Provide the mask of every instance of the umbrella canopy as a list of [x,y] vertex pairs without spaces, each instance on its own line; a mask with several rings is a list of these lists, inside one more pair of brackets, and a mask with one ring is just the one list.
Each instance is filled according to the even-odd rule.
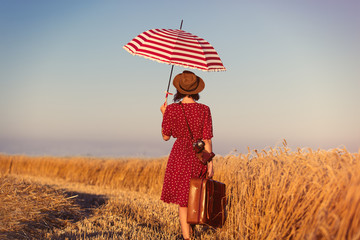
[[213,47],[205,40],[197,36],[179,29],[151,29],[140,34],[127,44],[123,48],[132,54],[141,56],[164,63],[197,69],[205,71],[225,71],[226,69],[223,65],[219,56]]

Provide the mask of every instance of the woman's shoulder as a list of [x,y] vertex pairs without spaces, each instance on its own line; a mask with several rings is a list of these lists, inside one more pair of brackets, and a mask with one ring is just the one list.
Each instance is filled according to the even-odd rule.
[[[197,109],[201,108],[200,109],[208,110],[211,108],[205,104],[196,102],[197,103],[183,104],[186,105],[190,106],[197,108]],[[167,109],[172,110],[179,109],[181,108],[181,104],[179,103],[172,103],[167,106]]]
[[170,110],[173,110],[179,107],[180,105],[177,103],[171,103],[173,104],[169,104],[166,108]]
[[172,103],[167,106],[168,107],[173,107],[171,108],[175,107],[179,105],[179,103]]
[[197,103],[200,107],[206,110],[210,110],[210,107],[209,106],[202,103]]

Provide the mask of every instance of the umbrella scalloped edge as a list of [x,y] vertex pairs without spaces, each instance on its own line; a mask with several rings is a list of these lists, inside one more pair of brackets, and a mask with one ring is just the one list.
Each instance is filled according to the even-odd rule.
[[123,46],[123,50],[124,49],[131,54],[134,55],[143,57],[147,59],[161,63],[164,63],[169,65],[173,65],[180,66],[186,68],[195,69],[200,70],[206,72],[221,72],[226,71],[226,69],[225,67],[221,68],[210,69],[195,67],[197,66],[187,65],[181,64],[168,62],[160,59],[155,59],[157,58],[147,56],[143,54],[138,54],[133,52],[125,46]]

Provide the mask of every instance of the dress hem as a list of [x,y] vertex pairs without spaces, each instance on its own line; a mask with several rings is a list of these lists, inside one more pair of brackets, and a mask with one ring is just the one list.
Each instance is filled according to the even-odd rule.
[[175,202],[168,201],[163,199],[159,199],[165,203],[170,204],[175,204],[180,206],[181,207],[188,207],[187,203],[186,206],[181,206],[182,204]]

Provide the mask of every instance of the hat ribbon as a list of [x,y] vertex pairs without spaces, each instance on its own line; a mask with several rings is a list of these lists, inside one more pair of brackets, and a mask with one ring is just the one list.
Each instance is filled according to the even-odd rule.
[[200,81],[198,76],[196,76],[196,87],[192,89],[187,90],[182,87],[180,81],[179,83],[179,87],[183,90],[187,92],[191,92],[197,89],[199,85]]

